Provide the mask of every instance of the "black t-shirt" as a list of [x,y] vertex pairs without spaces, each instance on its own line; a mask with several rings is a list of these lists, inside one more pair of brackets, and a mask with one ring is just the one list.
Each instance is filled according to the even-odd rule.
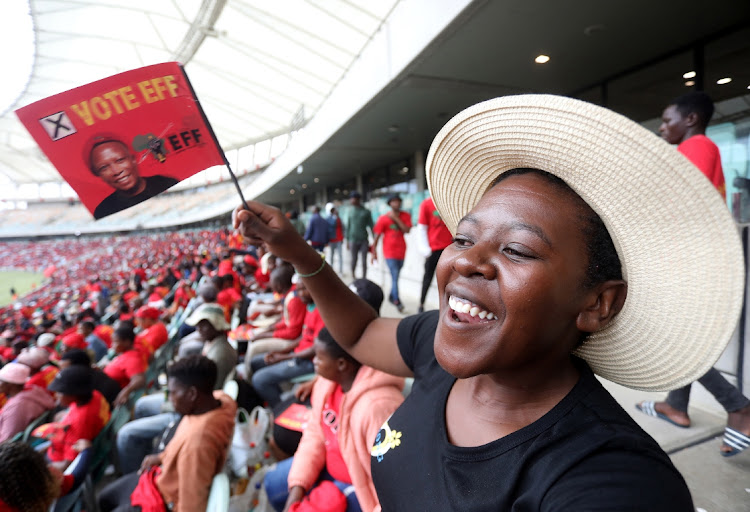
[[101,202],[95,209],[94,214],[95,220],[125,209],[140,203],[164,191],[178,183],[175,178],[158,175],[143,178],[146,182],[146,188],[140,193],[134,196],[128,196],[118,191],[114,192],[101,201]]
[[691,497],[683,478],[655,441],[639,427],[600,384],[584,361],[575,358],[581,377],[569,394],[542,418],[518,431],[485,445],[476,447],[457,447],[448,441],[445,425],[445,404],[455,379],[441,368],[435,359],[433,344],[439,313],[432,311],[404,319],[399,324],[397,338],[402,358],[416,375],[412,391],[402,405],[383,426],[373,447],[372,474],[383,511],[580,511],[601,510],[624,511],[694,511]]

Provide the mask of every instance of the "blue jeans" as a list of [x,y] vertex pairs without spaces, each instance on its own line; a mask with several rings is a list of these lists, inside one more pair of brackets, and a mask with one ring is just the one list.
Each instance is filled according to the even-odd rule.
[[171,422],[179,418],[178,413],[162,413],[151,416],[136,419],[126,424],[118,431],[116,441],[120,469],[124,475],[138,470],[145,456],[154,452],[154,439],[162,435]]
[[[294,458],[290,458],[278,462],[275,469],[267,473],[264,478],[264,486],[269,499],[270,504],[279,512],[283,510],[289,493],[287,479]],[[319,477],[318,482],[325,480],[332,481],[346,497],[347,503],[347,512],[362,512],[354,491],[353,485],[338,481],[333,479],[328,472],[324,469]]]
[[339,274],[343,273],[343,255],[342,242],[329,242],[328,246],[330,250],[329,265],[334,268],[335,257],[338,253],[338,270]]
[[400,303],[398,288],[398,282],[400,271],[403,266],[404,260],[402,259],[386,259],[386,263],[391,274],[392,279],[392,283],[390,295],[389,295],[391,302],[396,303]]
[[253,371],[251,382],[253,387],[263,400],[268,402],[269,407],[275,407],[281,400],[282,391],[280,384],[293,378],[314,372],[314,365],[310,359],[295,358],[267,366],[264,360],[265,354],[260,354],[253,357],[250,364]]

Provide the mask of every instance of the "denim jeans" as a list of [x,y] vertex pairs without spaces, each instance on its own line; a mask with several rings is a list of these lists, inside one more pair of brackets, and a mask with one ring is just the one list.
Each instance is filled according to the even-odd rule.
[[356,279],[355,269],[359,258],[361,256],[362,266],[362,278],[367,278],[367,257],[369,250],[369,242],[365,240],[358,242],[349,242],[351,260],[350,262],[352,275],[352,279]]
[[[734,412],[750,404],[750,400],[746,397],[734,386],[725,379],[718,370],[712,368],[697,381],[702,385],[711,393],[727,412]],[[688,405],[691,387],[692,383],[686,386],[669,392],[667,396],[666,401],[669,405],[682,412],[687,412]]]
[[342,242],[329,242],[328,246],[330,247],[329,263],[332,268],[334,268],[334,264],[337,254],[338,256],[338,270],[339,274],[343,274],[343,257]]
[[251,368],[254,372],[251,379],[252,385],[261,398],[267,402],[270,408],[276,406],[281,400],[282,391],[280,384],[299,376],[314,372],[314,367],[311,359],[294,358],[267,366],[264,360],[265,354],[259,354],[251,359]]
[[154,449],[154,440],[162,434],[172,421],[176,421],[180,416],[176,413],[162,413],[151,416],[136,419],[126,424],[118,431],[116,441],[120,470],[124,474],[139,470],[145,456],[152,453]]
[[[270,503],[276,511],[282,511],[288,497],[288,485],[287,481],[291,466],[294,459],[290,458],[281,461],[276,464],[276,468],[268,472],[264,478],[264,486]],[[346,497],[347,503],[347,512],[360,512],[361,510],[354,490],[353,485],[338,481],[333,479],[328,472],[324,469],[319,478],[318,482],[325,480],[332,481]]]
[[386,263],[391,274],[392,280],[391,291],[389,296],[392,302],[396,303],[400,303],[398,288],[398,282],[400,271],[403,266],[404,260],[402,259],[386,259]]

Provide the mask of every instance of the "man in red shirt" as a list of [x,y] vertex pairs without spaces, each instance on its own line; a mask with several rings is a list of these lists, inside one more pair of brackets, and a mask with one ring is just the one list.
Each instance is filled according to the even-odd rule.
[[400,210],[402,201],[399,195],[393,195],[388,198],[388,204],[392,210],[379,217],[374,227],[375,238],[372,248],[373,259],[375,258],[378,242],[382,236],[383,242],[383,254],[392,277],[392,285],[388,300],[396,306],[399,312],[403,312],[404,308],[400,300],[398,289],[398,278],[404,261],[406,250],[405,234],[409,233],[412,225],[410,214]]
[[667,106],[662,115],[662,123],[659,128],[660,135],[669,143],[678,145],[677,149],[699,168],[725,199],[726,190],[719,149],[705,134],[706,129],[714,111],[714,106],[709,96],[703,92],[695,91],[679,97]]
[[281,400],[281,392],[280,383],[314,371],[312,360],[314,353],[313,343],[319,332],[325,326],[317,308],[313,302],[312,297],[302,281],[297,283],[297,295],[307,306],[301,339],[285,349],[256,355],[251,360],[249,366],[253,373],[251,380],[253,386],[260,396],[267,401],[270,407],[277,405]]
[[224,309],[226,321],[231,323],[232,316],[235,309],[239,306],[243,299],[242,295],[238,292],[234,286],[234,282],[235,282],[233,274],[224,274],[223,276],[219,276],[212,279],[216,286],[220,291],[217,295],[217,301],[222,307]]
[[104,369],[105,374],[119,383],[121,390],[115,401],[115,405],[125,404],[131,392],[144,387],[145,383],[145,375],[148,365],[148,355],[134,347],[135,334],[130,326],[125,325],[120,327],[113,332],[113,347],[117,355]]
[[[704,92],[692,92],[676,99],[665,109],[659,130],[662,136],[668,143],[679,144],[677,149],[702,171],[717,189],[720,194],[725,198],[725,184],[718,147],[705,136],[705,130],[713,114],[714,108],[711,99]],[[706,388],[720,403],[728,413],[727,427],[725,428],[724,441],[720,451],[723,456],[732,456],[750,447],[750,399],[746,397],[734,386],[726,380],[718,370],[712,368],[697,381]],[[661,402],[645,401],[639,403],[635,406],[647,415],[660,418],[679,427],[686,428],[690,426],[690,419],[688,415],[688,405],[692,383],[686,386],[669,392],[665,400]]]
[[155,308],[147,306],[143,306],[137,310],[135,316],[137,325],[141,327],[141,332],[135,337],[135,346],[150,356],[159,348],[167,342],[168,338],[168,332],[166,327],[159,319],[161,315],[161,311]]
[[418,239],[420,252],[425,258],[424,274],[420,299],[419,312],[424,312],[424,304],[428,290],[434,276],[437,263],[444,249],[452,243],[453,237],[438,212],[431,197],[427,197],[421,203],[419,212],[418,223],[420,238]]

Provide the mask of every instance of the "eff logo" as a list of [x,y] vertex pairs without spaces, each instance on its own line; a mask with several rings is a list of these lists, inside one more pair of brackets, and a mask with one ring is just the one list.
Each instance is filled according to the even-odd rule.
[[56,141],[74,133],[77,131],[68,116],[63,111],[51,115],[41,119],[39,121],[42,126],[53,141]]

